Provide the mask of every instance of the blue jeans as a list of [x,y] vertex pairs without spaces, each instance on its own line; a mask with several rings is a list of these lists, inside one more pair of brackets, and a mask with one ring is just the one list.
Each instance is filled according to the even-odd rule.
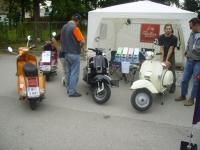
[[65,59],[66,63],[65,66],[68,71],[67,73],[66,71],[66,76],[67,82],[66,87],[69,95],[72,95],[76,93],[76,88],[78,83],[80,70],[80,55],[72,54],[67,54],[65,55]]
[[187,59],[187,60],[184,71],[183,76],[181,87],[181,96],[186,96],[188,92],[188,85],[191,78],[192,76],[193,78],[193,85],[191,94],[191,98],[194,99],[196,98],[198,90],[198,80],[194,77],[199,74],[200,74],[200,61],[196,61],[189,59]]

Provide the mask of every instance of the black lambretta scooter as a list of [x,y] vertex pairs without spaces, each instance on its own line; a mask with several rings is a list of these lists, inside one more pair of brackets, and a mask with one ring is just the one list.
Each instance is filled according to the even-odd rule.
[[108,76],[109,69],[109,64],[107,59],[103,54],[104,49],[99,48],[95,48],[95,49],[90,48],[87,50],[91,50],[95,52],[97,54],[93,57],[87,57],[87,65],[84,69],[83,74],[83,80],[90,85],[91,85],[92,92],[92,96],[95,102],[99,104],[103,104],[108,101],[111,95],[111,92],[110,87],[115,86],[119,87],[119,81],[117,80],[112,80],[111,77]]

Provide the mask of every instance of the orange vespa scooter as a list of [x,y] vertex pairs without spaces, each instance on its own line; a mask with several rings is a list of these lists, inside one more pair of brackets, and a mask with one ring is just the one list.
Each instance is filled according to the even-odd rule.
[[[17,59],[16,63],[17,67],[17,74],[16,72],[17,78],[17,87],[20,101],[21,100],[28,100],[29,102],[30,108],[33,110],[35,110],[37,106],[37,103],[43,99],[45,95],[45,79],[43,74],[38,71],[37,65],[37,61],[36,56],[33,55],[29,53],[29,49],[30,50],[36,46],[30,46],[29,48],[29,42],[31,39],[30,35],[29,37],[28,35],[28,39],[27,46],[25,47],[19,47],[18,49],[18,53],[16,53],[14,54],[17,54]],[[11,47],[8,47],[8,51],[12,53],[14,53],[13,50]]]

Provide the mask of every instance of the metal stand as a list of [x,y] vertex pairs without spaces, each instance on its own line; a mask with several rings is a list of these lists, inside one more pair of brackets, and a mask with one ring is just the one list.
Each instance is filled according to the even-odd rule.
[[162,92],[162,94],[161,105],[164,105],[165,101],[165,97],[167,94],[166,90]]

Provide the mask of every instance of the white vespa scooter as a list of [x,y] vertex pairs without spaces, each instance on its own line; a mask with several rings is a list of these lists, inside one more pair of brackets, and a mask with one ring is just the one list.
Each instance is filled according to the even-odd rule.
[[[173,83],[173,79],[174,79],[172,71],[168,70],[167,65],[154,58],[155,55],[160,55],[160,53],[155,53],[154,51],[156,50],[152,49],[146,49],[148,50],[143,49],[145,50],[145,55],[146,59],[143,63],[140,70],[139,75],[139,80],[136,81],[132,83],[131,89],[134,90],[132,95],[131,98],[131,103],[134,108],[139,111],[145,111],[149,109],[151,107],[153,99],[153,94],[160,94],[164,95],[170,88]],[[158,43],[153,43],[156,44]]]

